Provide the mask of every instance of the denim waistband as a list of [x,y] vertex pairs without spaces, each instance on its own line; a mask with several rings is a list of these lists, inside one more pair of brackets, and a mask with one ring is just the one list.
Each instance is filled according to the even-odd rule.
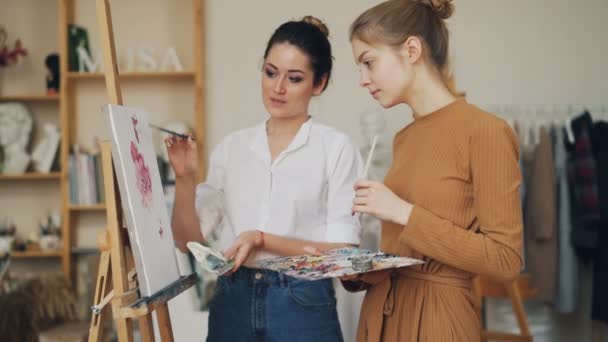
[[[242,266],[234,274],[227,276],[221,276],[220,278],[229,283],[234,283],[245,284],[250,286],[257,285],[263,285],[281,287],[287,287],[290,283],[297,282],[307,281],[284,275],[284,274],[271,270],[250,268]],[[328,278],[323,281],[330,281]]]

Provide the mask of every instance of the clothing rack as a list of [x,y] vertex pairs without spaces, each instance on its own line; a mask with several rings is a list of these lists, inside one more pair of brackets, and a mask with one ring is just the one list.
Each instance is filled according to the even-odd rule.
[[[540,104],[489,104],[480,107],[506,120],[508,124],[518,132],[520,140],[524,146],[534,145],[539,142],[540,129],[552,126],[557,127],[563,126],[568,128],[571,120],[586,111],[590,113],[594,121],[604,121],[608,122],[608,105],[602,104],[589,105],[577,104],[554,105]],[[567,130],[569,138],[573,139],[571,131]]]
[[[536,104],[491,104],[480,107],[506,120],[516,131],[523,147],[533,147],[540,141],[540,128],[565,127],[569,139],[574,142],[570,125],[572,120],[585,112],[589,112],[594,122],[603,121],[608,123],[608,105],[602,104],[589,105],[575,104],[556,105]],[[531,336],[520,301],[535,297],[536,290],[526,281],[523,274],[517,281],[517,285],[506,285],[507,292],[514,289],[519,290],[520,294],[513,297],[513,293],[504,293],[503,289],[499,287],[500,291],[495,291],[487,283],[481,282],[477,284],[477,290],[481,297],[491,297],[500,298],[511,297],[514,311],[518,320],[521,332],[516,338],[520,340],[525,340]],[[600,322],[592,321],[592,341],[604,341],[607,329]],[[487,338],[510,337],[500,333],[483,331],[482,337]]]
[[586,111],[590,112],[594,120],[599,120],[608,121],[608,104],[591,105],[577,104],[556,105],[536,104],[489,104],[480,107],[508,121],[514,121],[534,124],[539,125],[552,124],[557,125],[566,123],[566,121]]

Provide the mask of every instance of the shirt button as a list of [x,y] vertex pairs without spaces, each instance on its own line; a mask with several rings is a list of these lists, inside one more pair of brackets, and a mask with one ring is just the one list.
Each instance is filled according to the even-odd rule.
[[261,273],[257,272],[254,276],[256,280],[259,280],[263,278],[263,275]]

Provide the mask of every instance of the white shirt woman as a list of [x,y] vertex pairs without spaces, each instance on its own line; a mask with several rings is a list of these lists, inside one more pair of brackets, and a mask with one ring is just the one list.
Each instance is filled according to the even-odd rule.
[[332,56],[325,26],[316,19],[309,17],[302,21],[290,21],[280,26],[272,36],[265,51],[261,85],[264,105],[270,118],[258,126],[233,133],[224,139],[214,150],[206,183],[196,186],[196,146],[192,140],[167,139],[169,157],[176,174],[176,193],[172,222],[173,236],[182,251],[188,241],[204,242],[210,234],[211,225],[199,225],[197,211],[213,205],[205,199],[206,190],[221,191],[224,198],[224,219],[219,234],[219,248],[236,263],[230,274],[219,277],[214,296],[209,306],[209,333],[207,341],[343,341],[336,309],[336,299],[331,280],[303,281],[272,271],[252,268],[254,260],[271,255],[285,256],[306,254],[329,249],[359,244],[360,225],[351,210],[355,179],[361,174],[361,160],[357,148],[345,135],[311,120],[307,110],[311,98],[322,93],[331,74]]
[[[353,183],[362,173],[361,158],[356,146],[346,135],[311,118],[303,124],[290,144],[272,162],[269,148],[265,122],[253,127],[230,134],[213,150],[206,182],[198,186],[196,200],[197,212],[204,206],[204,196],[210,188],[224,193],[224,217],[218,236],[217,249],[227,250],[241,233],[254,229],[270,234],[300,239],[305,241],[339,243],[357,245],[360,241],[360,226],[358,217],[352,215],[351,202],[354,195]],[[249,263],[255,259],[272,256],[278,254],[262,251],[249,258]],[[204,237],[210,232],[208,227],[202,227]]]

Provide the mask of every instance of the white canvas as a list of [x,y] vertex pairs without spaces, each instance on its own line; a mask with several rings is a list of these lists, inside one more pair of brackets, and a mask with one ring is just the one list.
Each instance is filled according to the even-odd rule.
[[150,129],[148,125],[148,115],[144,110],[124,106],[106,105],[103,110],[107,115],[112,138],[112,154],[121,197],[122,206],[136,265],[136,269],[142,296],[148,296],[160,290],[179,278],[179,271],[175,255],[173,238],[155,153]]

